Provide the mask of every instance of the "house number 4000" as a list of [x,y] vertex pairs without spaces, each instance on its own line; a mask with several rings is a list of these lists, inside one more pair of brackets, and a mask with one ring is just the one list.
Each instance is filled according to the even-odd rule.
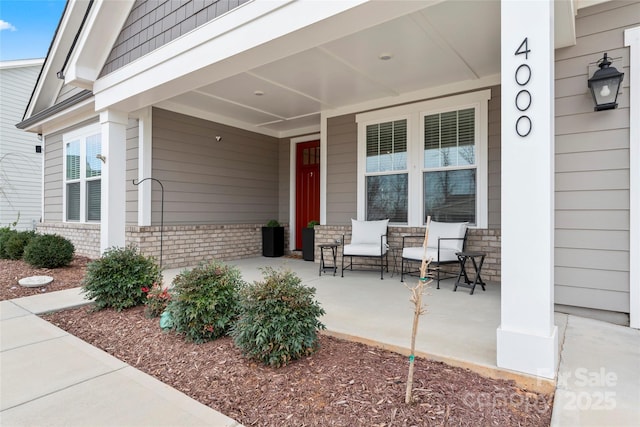
[[[532,75],[531,68],[526,63],[522,63],[515,71],[515,81],[522,88],[517,94],[515,98],[515,107],[521,112],[525,112],[531,107],[532,99],[530,92],[525,88],[530,81]],[[530,134],[532,127],[532,123],[530,117],[523,113],[517,120],[515,126],[517,134],[521,137],[525,137]],[[526,37],[515,52],[515,55],[524,55],[524,60],[528,61],[528,55],[531,51],[528,47],[528,37]]]

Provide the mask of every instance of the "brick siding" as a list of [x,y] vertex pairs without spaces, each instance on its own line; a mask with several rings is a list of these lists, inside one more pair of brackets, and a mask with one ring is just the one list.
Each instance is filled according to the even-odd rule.
[[[163,268],[176,268],[196,265],[201,262],[215,259],[223,261],[261,256],[262,252],[261,224],[227,224],[223,225],[193,225],[165,226],[163,231],[162,254]],[[77,254],[96,259],[100,254],[100,224],[56,223],[38,224],[38,231],[42,233],[58,234],[67,238],[75,245]],[[499,229],[472,229],[468,230],[466,250],[485,252],[486,256],[482,271],[482,275],[484,280],[499,282],[501,269],[501,234]],[[126,242],[138,247],[143,254],[153,256],[160,261],[160,227],[156,226],[143,227],[126,226]],[[315,261],[319,263],[320,255],[317,245],[325,243],[334,243],[350,233],[351,226],[317,225],[315,229]],[[391,247],[396,249],[396,264],[399,272],[401,261],[402,237],[408,235],[424,235],[424,227],[389,227],[388,240]],[[285,253],[289,253],[289,228],[285,223]],[[361,264],[373,266],[375,259],[361,259]],[[393,251],[389,255],[389,268],[394,266]],[[341,266],[342,252],[339,248],[337,262]],[[457,272],[457,266],[452,265],[445,267],[453,272]]]
[[[193,225],[165,226],[163,231],[162,254],[164,268],[176,268],[196,265],[204,261],[209,261],[214,259],[224,261],[260,256],[262,255],[262,239],[261,228],[264,224],[226,224],[224,225]],[[160,227],[156,226],[144,227],[126,226],[126,243],[136,245],[144,254],[153,256],[160,261]],[[285,225],[285,253],[288,253],[288,226]]]
[[[263,224],[230,224],[226,225],[193,225],[165,226],[162,235],[162,260],[163,268],[176,268],[196,265],[204,261],[215,259],[223,261],[260,256],[262,252],[262,241],[261,228]],[[47,234],[58,234],[70,240],[76,248],[76,253],[93,259],[100,257],[100,224],[60,223],[42,223],[37,226],[39,232]],[[143,254],[154,257],[160,262],[161,235],[159,226],[140,227],[136,226],[127,226],[125,230],[126,244],[138,247]],[[288,253],[288,226],[285,225],[285,253]]]
[[56,223],[49,222],[45,223],[41,223],[37,225],[37,232],[44,234],[56,234],[66,238],[73,243],[75,250],[75,254],[88,257],[94,259],[99,258],[100,254],[100,224],[65,223],[63,222]]
[[[485,252],[486,256],[482,271],[483,280],[499,282],[501,278],[500,254],[501,234],[499,229],[475,229],[469,228],[465,250]],[[315,260],[319,263],[320,255],[317,245],[325,243],[332,243],[342,239],[344,235],[350,234],[351,226],[317,225],[315,229]],[[426,229],[422,227],[390,227],[388,229],[388,240],[390,247],[395,248],[397,268],[399,272],[401,266],[401,259],[402,237],[408,235],[424,235]],[[370,259],[358,260],[359,264],[369,265],[373,266],[376,260]],[[393,268],[394,262],[393,257],[395,252],[391,251],[389,255],[389,269]],[[457,273],[458,265],[449,265],[442,268]],[[342,252],[341,247],[338,251],[337,263],[341,266]],[[346,242],[350,241],[347,236]]]

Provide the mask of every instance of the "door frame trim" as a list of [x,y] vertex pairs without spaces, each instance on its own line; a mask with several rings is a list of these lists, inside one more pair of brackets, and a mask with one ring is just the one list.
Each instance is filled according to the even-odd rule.
[[[321,140],[321,136],[320,132],[315,134],[308,135],[292,138],[290,140],[290,151],[289,158],[290,162],[289,167],[289,248],[295,248],[296,236],[296,231],[294,226],[296,222],[296,176],[297,172],[296,165],[296,147],[298,143],[308,142],[316,140]],[[323,174],[322,171],[322,142],[320,147],[321,153],[321,168],[320,172],[321,176],[321,183]],[[322,183],[321,185],[321,200],[322,198]]]

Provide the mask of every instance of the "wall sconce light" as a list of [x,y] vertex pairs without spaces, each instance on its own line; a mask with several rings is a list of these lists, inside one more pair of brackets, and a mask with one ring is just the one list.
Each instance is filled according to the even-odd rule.
[[102,161],[102,163],[106,163],[106,156],[105,156],[101,154],[97,154],[96,157],[98,159]]
[[603,58],[600,60],[598,65],[600,69],[595,72],[593,76],[588,81],[588,86],[594,99],[595,105],[594,111],[599,111],[613,109],[617,108],[617,98],[619,89],[625,73],[621,73],[614,67],[610,67],[611,63],[608,58],[605,52]]
[[222,136],[215,136],[215,139],[217,142],[221,142],[222,140]]

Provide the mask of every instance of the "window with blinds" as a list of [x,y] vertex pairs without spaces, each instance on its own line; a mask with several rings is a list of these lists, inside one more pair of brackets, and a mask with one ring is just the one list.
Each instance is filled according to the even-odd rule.
[[381,172],[403,170],[407,170],[407,119],[368,125],[366,129],[367,172]]
[[86,192],[87,196],[87,221],[100,221],[101,217],[101,180],[93,180],[86,183],[87,187]]
[[96,177],[101,175],[102,161],[96,157],[101,153],[101,135],[94,135],[86,138],[86,171],[85,175],[87,178]]
[[75,140],[66,144],[66,180],[75,180],[80,178],[80,141]]
[[408,213],[408,184],[407,161],[407,119],[392,121],[366,125],[366,216],[368,220],[388,219],[395,223],[407,223]]
[[423,198],[425,216],[431,216],[433,220],[447,222],[467,221],[474,225],[476,221],[476,172],[475,111],[474,107],[460,110],[424,115],[424,143]]
[[475,165],[475,109],[468,109],[424,116],[424,168],[433,168],[471,165]]
[[101,153],[101,136],[98,125],[94,125],[63,136],[65,151],[64,179],[65,217],[66,221],[74,221],[83,222],[100,220],[101,212],[101,181],[102,161],[96,157]]
[[80,183],[78,182],[66,184],[66,217],[67,221],[80,221]]

